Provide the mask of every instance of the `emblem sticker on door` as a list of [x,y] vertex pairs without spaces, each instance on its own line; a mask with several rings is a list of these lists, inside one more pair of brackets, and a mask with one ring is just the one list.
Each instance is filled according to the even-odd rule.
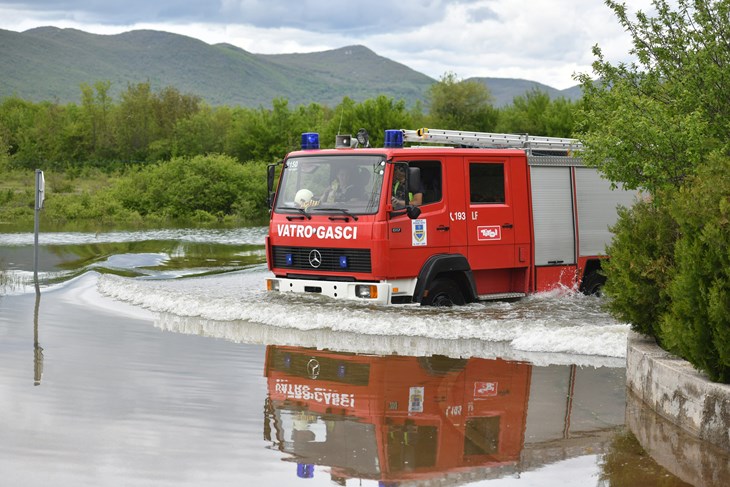
[[427,223],[425,219],[413,219],[412,222],[412,246],[427,246]]
[[497,396],[498,390],[498,382],[480,382],[474,382],[474,399],[481,399],[489,397],[493,397]]
[[422,413],[424,410],[424,389],[426,388],[422,387],[410,387],[409,392],[409,402],[408,413]]
[[483,241],[492,241],[501,240],[501,227],[499,225],[495,225],[491,226],[477,226],[478,240]]

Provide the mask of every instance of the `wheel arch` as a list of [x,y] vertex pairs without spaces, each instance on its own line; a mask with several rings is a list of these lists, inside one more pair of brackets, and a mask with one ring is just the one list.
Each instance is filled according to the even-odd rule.
[[595,292],[595,286],[602,286],[605,282],[606,278],[602,273],[601,275],[602,263],[606,258],[594,258],[587,260],[584,268],[579,289],[582,293],[589,294]]
[[424,264],[418,276],[413,298],[413,302],[421,302],[427,289],[429,288],[435,279],[443,277],[448,278],[455,282],[464,298],[467,303],[476,301],[478,298],[476,291],[476,287],[472,272],[466,257],[460,254],[439,254],[430,257]]

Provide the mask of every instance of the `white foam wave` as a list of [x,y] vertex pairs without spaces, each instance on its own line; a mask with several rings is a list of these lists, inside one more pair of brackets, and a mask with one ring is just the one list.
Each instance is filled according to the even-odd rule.
[[[40,232],[39,237],[39,245],[66,245],[100,243],[114,243],[148,241],[168,241],[214,243],[234,245],[262,245],[268,231],[268,227],[247,227],[245,228],[223,229],[170,229],[97,233],[89,232]],[[8,233],[0,235],[0,246],[25,246],[34,244],[34,233]]]
[[267,294],[263,289],[264,271],[244,271],[211,277],[165,281],[132,279],[109,275],[100,276],[98,287],[102,294],[143,307],[152,311],[184,317],[194,317],[214,321],[244,321],[268,326],[302,331],[323,330],[376,337],[416,337],[434,340],[454,340],[508,343],[512,349],[533,353],[557,353],[615,357],[624,357],[629,326],[616,322],[601,310],[598,299],[573,296],[539,296],[513,303],[476,304],[448,309],[439,309],[415,306],[376,307],[310,297],[291,297]]
[[155,319],[155,326],[165,331],[223,339],[237,343],[294,346],[364,354],[414,356],[420,357],[424,356],[443,355],[454,358],[479,358],[492,359],[499,358],[516,361],[529,362],[537,366],[560,365],[576,365],[584,367],[605,367],[620,368],[625,366],[625,359],[617,357],[595,356],[590,355],[524,351],[515,348],[508,342],[492,342],[475,339],[436,339],[424,337],[397,335],[369,335],[347,332],[337,332],[327,329],[304,330],[271,326],[239,321],[217,321],[194,317],[188,317],[166,313],[159,313]]
[[[19,295],[32,293],[36,293],[35,284],[35,277],[34,272],[21,270],[8,270],[1,273],[0,278],[0,296],[7,295]],[[59,271],[57,272],[38,272],[38,276],[39,288],[43,290],[50,290],[63,286],[64,282],[49,284],[49,282],[60,281],[67,279],[73,274],[72,271]]]

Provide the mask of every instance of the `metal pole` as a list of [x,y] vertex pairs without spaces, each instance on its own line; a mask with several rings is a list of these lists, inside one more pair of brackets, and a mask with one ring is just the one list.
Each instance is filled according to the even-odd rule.
[[39,170],[35,170],[35,202],[34,209],[35,207],[34,222],[34,280],[36,287],[36,291],[38,291],[38,262],[39,226]]
[[573,401],[575,389],[576,373],[577,367],[575,364],[570,365],[568,392],[566,404],[566,409],[565,413],[564,422],[563,438],[570,438],[570,428],[572,411]]
[[39,343],[39,328],[38,324],[40,301],[41,296],[39,288],[36,282],[36,296],[34,312],[34,386],[37,386],[41,384],[43,369],[43,349]]
[[44,181],[43,172],[37,168],[35,171],[35,208],[34,231],[34,281],[37,295],[40,292],[38,278],[39,243],[39,213],[41,208],[42,208],[44,196]]
[[45,185],[43,171],[36,169],[35,174],[35,210],[34,233],[34,280],[36,296],[34,314],[34,385],[38,386],[41,382],[43,367],[43,350],[39,343],[38,320],[41,293],[38,278],[39,244],[39,213],[43,206]]

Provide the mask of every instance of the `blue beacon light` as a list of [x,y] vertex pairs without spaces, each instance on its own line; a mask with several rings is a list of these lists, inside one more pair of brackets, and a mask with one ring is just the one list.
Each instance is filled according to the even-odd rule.
[[314,464],[307,464],[297,463],[297,477],[305,479],[314,477]]
[[319,149],[319,134],[311,132],[309,133],[302,133],[301,138],[301,150],[308,150]]
[[386,148],[403,148],[403,132],[400,130],[385,130],[385,142],[384,144]]

